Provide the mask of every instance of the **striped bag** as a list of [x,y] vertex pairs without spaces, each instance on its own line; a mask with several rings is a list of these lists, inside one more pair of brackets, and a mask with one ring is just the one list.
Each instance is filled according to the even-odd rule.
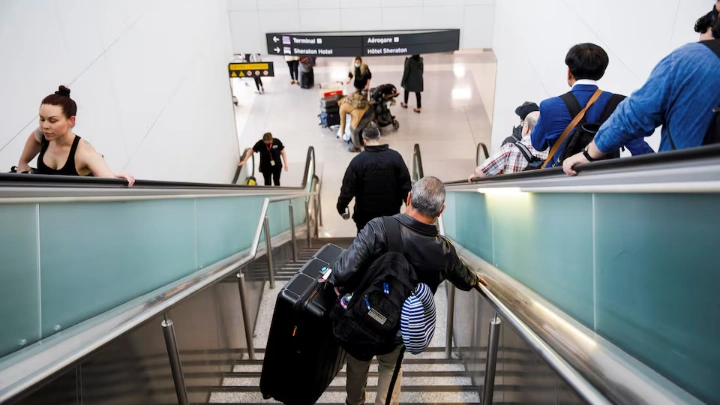
[[413,294],[409,297],[405,301],[401,311],[401,333],[404,344],[409,352],[416,355],[422,353],[429,345],[433,337],[436,323],[436,311],[434,297],[431,290],[426,284],[420,283],[417,286]]

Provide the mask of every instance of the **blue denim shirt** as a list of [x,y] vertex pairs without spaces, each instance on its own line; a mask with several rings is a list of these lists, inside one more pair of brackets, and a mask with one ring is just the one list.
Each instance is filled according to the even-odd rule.
[[663,125],[661,141],[659,151],[671,150],[669,135],[677,149],[700,146],[712,117],[712,109],[720,106],[720,58],[703,43],[691,43],[676,50],[666,57],[656,66],[647,82],[638,90],[620,104],[613,115],[607,120],[595,137],[595,142],[600,151],[606,152],[614,150],[632,140],[652,135],[658,126]]

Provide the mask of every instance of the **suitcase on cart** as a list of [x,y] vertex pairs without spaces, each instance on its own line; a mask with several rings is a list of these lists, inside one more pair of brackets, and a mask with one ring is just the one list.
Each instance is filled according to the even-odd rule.
[[345,364],[345,352],[336,342],[332,332],[332,323],[328,315],[334,306],[337,299],[333,288],[317,281],[329,266],[328,262],[334,262],[343,250],[339,248],[326,246],[315,255],[328,260],[313,258],[293,277],[279,293],[273,316],[264,359],[260,382],[261,393],[265,399],[273,398],[287,405],[312,405],[318,400]]

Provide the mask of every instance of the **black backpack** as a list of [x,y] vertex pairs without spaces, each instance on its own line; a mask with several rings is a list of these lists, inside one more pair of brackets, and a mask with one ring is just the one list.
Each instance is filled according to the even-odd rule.
[[[557,165],[561,167],[564,160],[576,154],[581,153],[592,141],[602,125],[613,113],[617,107],[626,97],[619,94],[613,94],[604,109],[599,122],[591,123],[587,123],[584,118],[579,122],[574,131],[569,137],[563,150],[558,159]],[[583,109],[571,91],[561,96],[570,113],[571,117],[576,117]],[[620,158],[620,149],[605,155],[602,159]]]
[[349,303],[339,300],[330,316],[333,321],[333,333],[341,347],[358,360],[369,361],[375,356],[391,353],[403,342],[399,333],[401,311],[406,299],[411,295],[419,282],[416,273],[404,256],[400,231],[401,224],[394,217],[383,217],[387,235],[388,252],[377,258],[363,274],[357,274],[362,277],[352,290],[353,295]]
[[513,132],[511,136],[506,138],[503,142],[501,146],[503,146],[508,143],[511,143],[516,144],[516,142],[521,140],[522,138],[522,134],[523,126],[521,125],[513,128]]

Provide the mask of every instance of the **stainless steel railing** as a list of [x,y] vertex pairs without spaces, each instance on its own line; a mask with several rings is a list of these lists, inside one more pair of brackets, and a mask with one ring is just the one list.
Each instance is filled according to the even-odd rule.
[[[289,231],[275,237],[266,232],[265,249],[260,248],[261,233],[266,224],[269,204],[305,198],[307,220],[305,225],[309,243],[312,236],[311,217],[318,221],[319,210],[310,211],[310,202],[319,207],[319,192],[301,192],[283,196],[265,198],[251,247],[246,250],[207,267],[193,274],[72,327],[60,334],[54,335],[36,344],[5,358],[0,364],[0,403],[12,398],[81,359],[97,349],[159,314],[163,313],[183,300],[230,275],[263,253],[271,259],[273,242],[277,245],[281,242],[294,240],[297,230],[293,219]],[[251,327],[247,310],[244,277],[241,273],[237,273],[244,325],[250,358],[254,358]],[[124,200],[148,200],[152,199],[222,197],[236,194],[208,194],[172,196],[168,195],[162,196],[134,195],[120,199]],[[164,326],[168,355],[173,356],[173,345],[172,320],[165,318]],[[92,197],[34,197],[33,200],[59,202],[80,200],[85,201],[96,200]],[[174,380],[183,382],[180,362],[171,362]],[[183,403],[187,388],[181,385],[176,385],[179,403]],[[101,202],[114,197],[100,197]],[[274,271],[271,266],[268,271],[274,275]],[[26,197],[22,202],[29,202]]]

